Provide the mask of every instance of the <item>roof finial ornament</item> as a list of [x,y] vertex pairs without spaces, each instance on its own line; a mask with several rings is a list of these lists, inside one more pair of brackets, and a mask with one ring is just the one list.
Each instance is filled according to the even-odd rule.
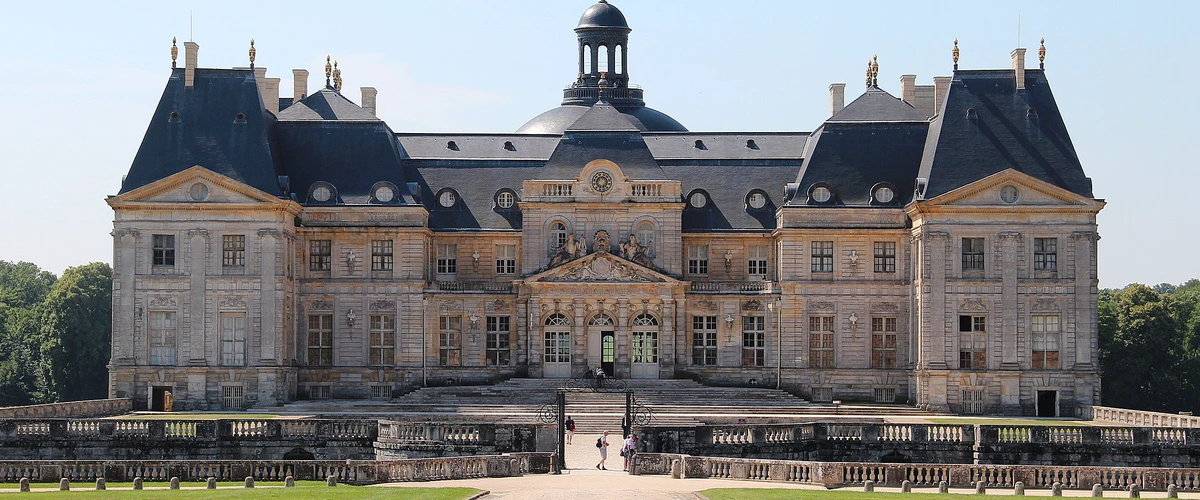
[[875,53],[872,60],[872,87],[878,88],[878,79],[877,79],[879,72],[878,57]]
[[958,39],[954,38],[953,42],[954,46],[952,52],[952,57],[954,65],[954,70],[957,71],[958,69],[958,65],[960,53],[958,46]]
[[1045,42],[1045,38],[1043,36],[1040,40],[1040,46],[1038,51],[1039,63],[1039,69],[1044,70],[1044,63],[1046,52]]
[[331,58],[328,54],[325,67],[326,85],[327,88],[332,88],[330,79],[331,77],[332,66],[330,62]]
[[248,53],[249,57],[250,67],[253,71],[256,57],[255,41],[252,37],[250,40],[250,47]]
[[171,55],[172,65],[172,69],[176,68],[178,52],[177,41],[176,37],[173,37],[172,40]]
[[865,85],[867,89],[870,89],[872,85],[872,64],[870,59],[867,63],[866,74],[866,80]]
[[338,62],[334,60],[333,67],[333,72],[334,90],[340,93],[342,87],[342,83],[341,72],[338,68]]

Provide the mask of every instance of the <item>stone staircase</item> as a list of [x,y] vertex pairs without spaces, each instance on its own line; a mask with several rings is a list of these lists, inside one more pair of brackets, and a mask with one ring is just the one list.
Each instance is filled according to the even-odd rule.
[[[832,418],[879,422],[886,417],[918,417],[939,415],[903,405],[860,404],[840,405],[808,402],[783,391],[764,388],[709,387],[690,380],[623,380],[639,404],[649,408],[654,416],[651,425],[663,427],[688,427],[708,424],[789,423],[822,420]],[[255,409],[263,412],[346,417],[352,415],[403,420],[453,420],[459,422],[488,422],[518,424],[537,424],[539,409],[554,402],[557,389],[568,381],[560,379],[511,379],[498,384],[483,386],[454,386],[422,388],[393,400],[331,400],[295,402],[282,407]],[[567,393],[566,414],[572,416],[581,432],[607,429],[619,435],[626,397],[623,392],[593,392],[586,390],[572,390]]]

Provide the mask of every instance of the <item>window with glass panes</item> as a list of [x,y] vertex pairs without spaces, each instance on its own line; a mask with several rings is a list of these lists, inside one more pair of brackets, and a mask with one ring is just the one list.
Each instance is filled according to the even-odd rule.
[[645,247],[647,255],[652,256],[654,255],[654,237],[655,235],[654,224],[648,221],[642,221],[637,224],[635,232],[639,244]]
[[693,364],[704,366],[717,366],[717,316],[693,316],[693,340],[692,344]]
[[1057,238],[1034,238],[1034,269],[1040,271],[1053,271],[1057,270]]
[[511,325],[509,316],[487,316],[486,321],[485,357],[487,365],[500,366],[508,365],[510,361],[510,353]]
[[389,366],[394,365],[395,341],[395,317],[391,315],[371,315],[369,319],[369,333],[370,337],[369,354],[369,365],[374,366]]
[[310,271],[330,271],[332,262],[332,249],[331,240],[310,240],[309,265]]
[[437,246],[437,255],[436,270],[437,274],[455,274],[457,271],[457,245],[451,244],[443,244]]
[[768,246],[756,246],[748,247],[748,273],[750,276],[763,277],[767,276],[768,252]]
[[246,315],[242,313],[222,313],[220,317],[221,335],[221,366],[243,366],[245,362],[245,349]]
[[873,317],[871,321],[872,341],[872,368],[895,368],[897,364],[897,317]]
[[983,271],[985,259],[984,248],[984,238],[962,238],[962,271]]
[[811,244],[811,262],[810,266],[811,272],[833,272],[833,241],[813,241]]
[[829,368],[834,367],[835,359],[834,336],[834,316],[810,316],[809,321],[809,365],[813,368]]
[[974,315],[959,315],[959,335],[960,369],[986,369],[986,316]]
[[708,245],[692,245],[688,247],[688,273],[692,275],[708,275]]
[[223,267],[245,267],[245,235],[224,235],[222,239],[222,263]]
[[393,269],[393,240],[373,240],[371,243],[371,267],[372,271],[389,271]]
[[658,339],[658,320],[651,315],[644,313],[634,318],[632,325],[631,345],[632,349],[632,363],[657,363],[659,346]]
[[441,316],[439,319],[439,365],[444,366],[461,366],[461,316]]
[[765,366],[765,316],[742,316],[743,330],[742,357],[743,366]]
[[152,266],[175,266],[175,235],[170,235],[156,234],[152,236]]
[[874,272],[879,273],[894,273],[896,270],[896,242],[874,242]]
[[332,366],[333,342],[332,338],[333,332],[333,314],[309,314],[308,319],[308,366]]
[[515,275],[516,245],[497,245],[495,261],[496,265],[496,275]]
[[568,234],[566,224],[562,222],[554,222],[550,224],[549,233],[550,236],[549,241],[550,249],[551,253],[558,249],[563,247],[566,243]]
[[153,311],[149,313],[150,325],[150,364],[160,366],[170,366],[175,364],[177,321],[175,312],[167,312]]
[[1032,369],[1060,369],[1059,355],[1060,329],[1060,315],[1035,315],[1031,317],[1032,345]]

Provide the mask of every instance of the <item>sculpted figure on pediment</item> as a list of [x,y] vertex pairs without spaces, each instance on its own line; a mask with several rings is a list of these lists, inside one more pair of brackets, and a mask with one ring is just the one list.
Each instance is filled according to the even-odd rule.
[[602,257],[556,276],[545,277],[542,281],[557,282],[593,282],[598,281],[621,282],[661,282],[661,278],[646,273],[640,272],[631,265],[608,258]]
[[611,248],[608,232],[605,230],[600,230],[595,233],[593,240],[593,252],[608,253]]
[[586,247],[585,243],[581,238],[577,238],[573,233],[567,235],[566,242],[561,246],[555,249],[555,253],[548,266],[549,268],[553,268],[580,257],[584,255]]
[[647,250],[646,246],[639,244],[635,234],[630,234],[628,240],[621,242],[620,247],[621,257],[630,261],[649,268],[653,268],[653,264],[647,254]]

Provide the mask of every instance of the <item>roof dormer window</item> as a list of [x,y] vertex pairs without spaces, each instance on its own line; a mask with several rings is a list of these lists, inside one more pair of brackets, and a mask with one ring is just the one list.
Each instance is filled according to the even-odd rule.
[[459,151],[459,147],[456,142],[452,140],[447,142],[446,147],[448,150]]
[[702,150],[706,150],[708,149],[702,140],[696,140],[694,143],[694,148],[697,149]]
[[515,145],[510,141],[505,141],[504,146],[503,146],[505,150],[512,151],[516,151]]

